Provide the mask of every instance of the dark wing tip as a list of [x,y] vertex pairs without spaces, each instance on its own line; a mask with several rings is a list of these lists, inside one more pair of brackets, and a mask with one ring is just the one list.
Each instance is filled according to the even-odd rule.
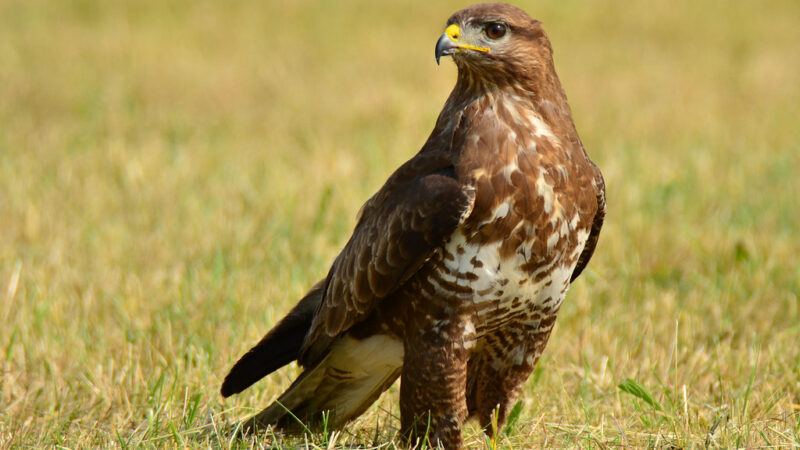
[[274,371],[296,359],[311,321],[310,315],[297,317],[290,315],[282,321],[255,346],[246,353],[237,361],[223,381],[220,391],[224,398],[240,392]]
[[265,370],[258,370],[261,364],[257,364],[256,357],[252,349],[242,357],[234,366],[226,376],[220,389],[221,397],[226,398],[241,392],[266,375]]
[[265,376],[283,365],[287,357],[281,358],[276,355],[272,354],[263,347],[257,345],[241,357],[226,376],[222,384],[220,391],[221,395],[225,398],[241,392]]
[[234,386],[234,380],[229,375],[225,379],[221,387],[220,392],[223,398],[227,398],[234,394],[241,392],[244,389],[240,389]]
[[221,395],[226,398],[242,391],[267,375],[297,359],[299,352],[312,321],[314,312],[321,300],[324,284],[324,280],[315,284],[302,300],[257,344],[241,357],[234,365],[224,379],[220,391]]

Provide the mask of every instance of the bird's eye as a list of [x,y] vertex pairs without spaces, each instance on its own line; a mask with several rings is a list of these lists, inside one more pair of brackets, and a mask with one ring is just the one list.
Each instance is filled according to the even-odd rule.
[[507,30],[505,25],[501,23],[489,23],[484,29],[487,36],[492,39],[498,39],[504,36]]

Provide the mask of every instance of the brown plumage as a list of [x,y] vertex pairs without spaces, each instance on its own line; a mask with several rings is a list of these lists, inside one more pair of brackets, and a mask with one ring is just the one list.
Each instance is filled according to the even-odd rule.
[[494,3],[472,6],[454,14],[436,47],[436,58],[451,54],[458,68],[458,80],[425,144],[417,155],[399,168],[363,207],[354,233],[326,275],[292,311],[232,368],[221,387],[224,397],[238,392],[295,358],[305,371],[277,401],[248,422],[249,428],[272,425],[290,429],[295,417],[313,422],[322,411],[331,411],[329,426],[339,426],[362,413],[400,375],[401,428],[412,437],[424,435],[448,448],[460,448],[462,422],[472,416],[488,427],[496,410],[500,426],[544,349],[569,284],[582,272],[594,250],[605,213],[604,183],[598,168],[589,160],[575,129],[566,97],[554,69],[551,46],[541,24],[516,7]]

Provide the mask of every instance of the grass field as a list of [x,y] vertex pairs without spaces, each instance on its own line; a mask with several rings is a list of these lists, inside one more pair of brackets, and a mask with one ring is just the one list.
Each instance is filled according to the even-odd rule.
[[[321,276],[348,236],[360,205],[423,143],[456,77],[450,61],[437,68],[432,51],[447,17],[465,2],[170,1],[2,0],[0,8],[0,447],[92,447],[271,446],[275,437],[236,440],[225,429],[273,400],[298,371],[292,365],[225,402],[217,390],[228,368]],[[663,448],[800,446],[800,3],[796,0],[525,2],[519,4],[545,23],[583,142],[606,176],[609,211],[599,247],[589,269],[572,287],[542,361],[523,392],[521,415],[497,443],[499,448],[564,447],[652,447]],[[395,446],[398,423],[397,385],[346,431],[281,442],[286,444]],[[464,434],[471,447],[489,446],[474,424]]]

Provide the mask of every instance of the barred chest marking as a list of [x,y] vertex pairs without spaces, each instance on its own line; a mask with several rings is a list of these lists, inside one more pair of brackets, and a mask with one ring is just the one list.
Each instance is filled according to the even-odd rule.
[[[525,323],[534,324],[556,313],[562,302],[579,255],[588,236],[588,230],[577,231],[577,245],[563,253],[554,253],[549,262],[531,272],[523,268],[529,261],[530,251],[536,238],[532,238],[521,245],[512,258],[502,258],[500,250],[503,240],[481,245],[469,243],[463,229],[458,229],[443,250],[443,256],[433,281],[438,283],[440,288],[456,294],[463,302],[471,302],[474,306],[474,321],[464,329],[466,335],[474,331],[474,338],[478,338],[501,327],[514,318]],[[550,243],[562,237],[555,233],[555,239],[549,239]],[[453,290],[454,285],[461,289]]]
[[[503,193],[503,198],[491,197],[492,207],[476,211],[449,239],[439,255],[435,273],[431,280],[434,286],[463,304],[469,303],[472,311],[471,317],[464,317],[463,338],[465,348],[470,348],[481,338],[497,330],[516,332],[521,330],[505,330],[515,324],[525,324],[528,331],[541,332],[549,331],[566,293],[570,278],[589,235],[589,227],[582,221],[578,210],[560,187],[570,183],[566,160],[551,156],[559,151],[557,139],[547,125],[537,115],[514,117],[515,121],[523,120],[532,132],[531,136],[518,136],[509,129],[506,137],[505,152],[499,151],[492,157],[501,159],[500,164],[484,164],[475,171],[477,195],[480,199],[482,184],[491,186],[490,192]],[[552,150],[546,157],[539,151]],[[475,135],[474,145],[480,141]]]

